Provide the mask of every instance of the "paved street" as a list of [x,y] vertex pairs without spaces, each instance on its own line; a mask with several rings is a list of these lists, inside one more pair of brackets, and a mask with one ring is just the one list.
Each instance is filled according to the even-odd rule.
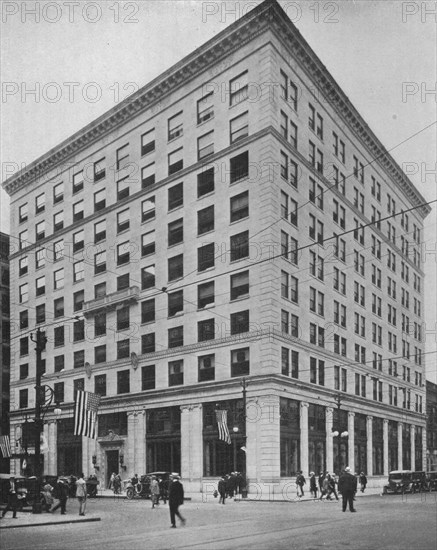
[[[336,502],[239,502],[228,501],[224,507],[216,502],[188,502],[180,509],[187,520],[186,526],[173,530],[170,526],[168,506],[162,506],[152,511],[150,501],[132,501],[107,499],[89,500],[87,517],[100,516],[101,522],[56,525],[0,530],[2,550],[40,550],[94,549],[99,546],[109,550],[152,548],[157,549],[199,549],[203,550],[240,549],[302,549],[309,550],[321,548],[382,549],[435,550],[437,542],[437,492],[425,495],[412,495],[403,500],[401,496],[360,496],[357,500],[357,514],[342,513],[340,504]],[[77,502],[69,502],[67,512],[75,517],[77,512]]]

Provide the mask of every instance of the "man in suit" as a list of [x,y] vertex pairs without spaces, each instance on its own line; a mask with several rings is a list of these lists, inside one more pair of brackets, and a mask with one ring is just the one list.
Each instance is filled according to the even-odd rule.
[[68,497],[68,487],[64,481],[59,477],[56,485],[53,492],[53,496],[59,501],[49,512],[55,512],[60,506],[61,510],[61,515],[66,515],[66,505]]
[[179,518],[183,526],[187,522],[182,516],[178,510],[179,506],[184,503],[184,491],[183,486],[180,482],[180,478],[177,474],[173,474],[169,489],[169,503],[171,522],[171,528],[176,528],[175,516],[179,517]]
[[13,518],[17,519],[17,515],[18,500],[15,483],[15,477],[11,475],[9,484],[8,495],[8,502],[6,508],[4,509],[1,517],[4,517],[10,509],[13,513]]
[[350,467],[346,467],[344,473],[340,476],[338,484],[338,489],[342,496],[342,509],[345,513],[348,502],[350,512],[356,512],[353,503],[354,496],[357,490],[357,479],[351,472]]

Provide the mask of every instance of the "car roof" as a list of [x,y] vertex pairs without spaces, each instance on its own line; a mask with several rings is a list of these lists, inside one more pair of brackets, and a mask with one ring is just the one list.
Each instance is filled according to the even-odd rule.
[[396,470],[394,471],[389,472],[389,475],[396,474],[410,474],[414,472],[410,470]]

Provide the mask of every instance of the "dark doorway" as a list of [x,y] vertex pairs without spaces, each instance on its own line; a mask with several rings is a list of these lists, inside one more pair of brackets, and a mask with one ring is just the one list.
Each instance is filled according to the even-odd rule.
[[119,465],[119,450],[106,450],[107,467],[106,474],[107,479],[106,481],[108,487],[109,485],[109,481],[112,473],[118,473]]

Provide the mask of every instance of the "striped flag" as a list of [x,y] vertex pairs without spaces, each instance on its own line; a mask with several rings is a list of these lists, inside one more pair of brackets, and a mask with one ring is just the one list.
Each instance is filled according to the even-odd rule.
[[100,396],[94,393],[78,390],[76,396],[75,402],[74,423],[74,435],[80,435],[95,439],[96,439],[96,427],[97,413],[100,402]]
[[12,456],[10,442],[9,435],[3,435],[1,436],[0,437],[0,447],[2,454],[3,458],[8,458]]
[[219,435],[219,439],[224,441],[229,444],[231,444],[231,440],[227,424],[227,410],[216,410],[216,416],[218,427]]

